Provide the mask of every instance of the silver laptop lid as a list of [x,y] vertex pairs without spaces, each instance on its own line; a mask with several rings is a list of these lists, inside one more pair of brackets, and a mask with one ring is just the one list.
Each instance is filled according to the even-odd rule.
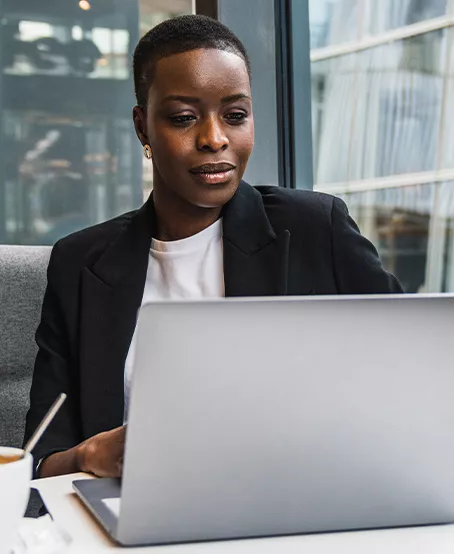
[[454,296],[435,296],[290,298],[152,304],[141,308],[128,430],[118,539],[125,544],[158,543],[454,521],[454,401],[453,339]]

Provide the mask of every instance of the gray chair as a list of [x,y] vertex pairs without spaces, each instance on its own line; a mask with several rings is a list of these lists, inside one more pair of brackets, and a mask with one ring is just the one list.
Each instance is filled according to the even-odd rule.
[[29,403],[29,394],[34,362],[37,350],[34,335],[40,318],[41,306],[46,283],[46,271],[51,251],[51,247],[19,246],[0,246],[0,445],[13,446],[20,446],[23,440],[25,416]]

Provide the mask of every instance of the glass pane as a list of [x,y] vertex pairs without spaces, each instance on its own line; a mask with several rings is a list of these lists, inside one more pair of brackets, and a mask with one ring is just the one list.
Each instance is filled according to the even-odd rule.
[[370,35],[377,35],[395,29],[446,15],[448,11],[449,0],[309,0],[311,43],[311,48],[315,49],[327,46],[359,41]]
[[440,30],[390,44],[312,64],[312,73],[315,183],[319,184],[354,181],[399,174],[420,172],[434,169],[437,164],[446,59],[446,31]]
[[143,173],[140,148],[131,119],[131,111],[134,101],[131,67],[131,54],[139,38],[154,25],[171,16],[192,11],[193,0],[132,0],[125,2],[110,0],[20,0],[3,0],[0,16],[0,116],[0,243],[19,244],[51,244],[64,235],[138,206],[150,188],[149,175]]
[[445,87],[442,110],[442,130],[440,136],[440,168],[454,170],[454,79],[454,29],[452,28],[447,31],[449,51],[447,55],[447,63],[444,71]]
[[360,39],[360,12],[361,0],[309,0],[311,44],[312,49],[320,48],[331,45],[354,41]]
[[343,195],[343,199],[347,202],[351,214],[357,221],[362,231],[377,247],[385,267],[397,275],[406,292],[454,292],[454,182],[448,182],[361,192]]
[[365,27],[365,32],[374,35],[393,29],[405,26],[446,15],[449,0],[379,0],[365,0],[365,19],[367,23]]
[[[454,125],[454,29],[450,27],[429,33],[424,31],[409,38],[361,50],[361,41],[367,37],[453,13],[453,0],[361,0],[355,4],[356,52],[339,56],[335,50],[327,52],[328,57],[312,64],[312,111],[315,185],[316,189],[343,196],[362,231],[377,247],[385,266],[398,276],[407,292],[454,292]],[[312,48],[345,42],[346,35],[335,41],[326,29],[343,27],[353,14],[342,10],[343,0],[326,2],[325,8],[314,0],[311,4],[313,33]],[[324,22],[324,33],[320,29],[320,21]]]

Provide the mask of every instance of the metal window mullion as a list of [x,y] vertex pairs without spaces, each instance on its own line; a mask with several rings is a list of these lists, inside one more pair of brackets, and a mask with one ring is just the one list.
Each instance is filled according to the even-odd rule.
[[395,29],[376,35],[368,36],[358,41],[328,46],[311,51],[311,61],[315,62],[342,56],[373,48],[379,46],[435,31],[454,26],[454,14],[450,14],[441,17],[428,20]]
[[277,125],[278,135],[278,161],[279,185],[288,188],[292,188],[293,176],[291,160],[291,138],[292,132],[290,126],[290,91],[289,78],[290,74],[289,61],[289,49],[288,38],[289,34],[288,25],[288,12],[285,0],[275,0],[275,7],[276,53],[276,82],[277,116],[278,120]]
[[311,78],[309,5],[308,0],[291,0],[289,10],[290,44],[291,49],[290,84],[290,114],[292,135],[291,140],[291,161],[293,173],[293,188],[313,190],[313,156]]
[[[0,154],[0,173],[1,177],[0,186],[0,244],[5,243],[7,238],[7,219],[6,196],[6,178],[4,168],[4,156]],[[3,96],[4,92],[3,87],[3,80],[4,76],[3,69],[3,47],[0,51],[0,76],[0,113],[2,116],[0,120],[0,152],[4,152],[4,141],[5,139],[4,134],[3,121],[4,117],[3,112],[4,108],[3,103]],[[0,17],[3,17],[3,11],[2,0],[0,0]],[[4,39],[2,30],[2,26],[0,26],[0,42]]]
[[311,118],[311,78],[310,55],[309,18],[308,0],[275,0],[277,96],[278,110],[279,156],[280,185],[288,188],[313,189],[313,184],[312,125]]
[[[440,213],[440,199],[442,182],[435,186],[433,206],[429,227],[428,246],[428,252],[426,268],[426,284],[430,290],[441,290],[443,281],[444,265],[443,256],[448,238],[447,225],[445,225]],[[445,128],[451,122],[447,122],[445,116],[447,108],[447,103],[451,101],[448,95],[450,84],[451,55],[452,51],[454,30],[446,30],[446,48],[445,71],[442,91],[442,103],[440,115],[440,121],[439,134],[437,144],[438,149],[437,156],[437,170],[443,170],[444,144]],[[442,244],[443,246],[437,249],[436,244]]]
[[328,183],[320,183],[315,185],[315,190],[336,194],[357,193],[369,190],[379,190],[395,188],[411,187],[417,185],[437,183],[442,183],[448,181],[454,181],[454,168],[440,170],[433,170],[414,173],[409,173],[352,181]]

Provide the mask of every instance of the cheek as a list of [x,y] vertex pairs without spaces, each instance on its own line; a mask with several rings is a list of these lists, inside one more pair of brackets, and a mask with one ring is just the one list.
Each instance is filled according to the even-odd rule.
[[240,158],[242,162],[246,162],[250,156],[253,149],[254,143],[254,128],[253,123],[249,128],[244,130],[236,139],[236,148],[238,157]]
[[147,122],[148,135],[153,153],[153,157],[155,162],[159,168],[168,168],[173,165],[177,164],[179,159],[183,158],[185,153],[190,147],[190,138],[179,130],[169,126],[165,118],[158,112],[150,110]]
[[193,140],[187,135],[180,133],[162,131],[155,134],[154,146],[153,150],[155,159],[158,165],[163,166],[177,166],[179,161],[184,159],[193,148]]

